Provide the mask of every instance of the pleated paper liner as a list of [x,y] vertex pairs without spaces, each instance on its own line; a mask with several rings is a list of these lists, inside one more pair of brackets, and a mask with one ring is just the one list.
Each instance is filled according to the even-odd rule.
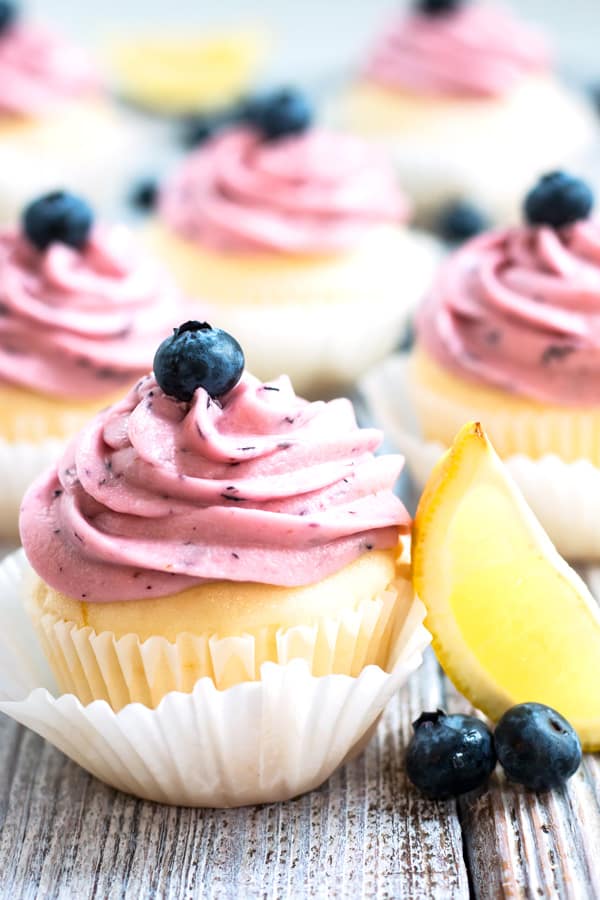
[[369,664],[355,677],[338,674],[314,677],[305,659],[295,659],[285,664],[264,663],[258,680],[219,690],[210,678],[201,678],[190,693],[170,691],[155,709],[133,702],[116,713],[102,699],[85,706],[72,694],[60,694],[23,605],[31,586],[32,572],[20,550],[0,564],[0,710],[36,731],[101,780],[134,795],[159,802],[195,806],[233,806],[289,799],[320,785],[351,755],[361,750],[389,700],[419,665],[430,638],[423,625],[425,611],[406,581],[401,602],[406,615],[398,619],[389,654],[388,670]]
[[198,679],[209,676],[220,691],[243,681],[258,680],[262,663],[270,660],[284,666],[293,659],[304,659],[312,675],[338,674],[357,675],[368,664],[386,665],[394,632],[405,619],[411,600],[409,584],[399,578],[379,595],[363,597],[352,607],[346,607],[338,615],[319,618],[312,624],[283,628],[260,626],[238,635],[218,636],[210,632],[204,634],[181,633],[174,642],[159,635],[141,641],[137,634],[126,634],[117,638],[112,632],[96,632],[93,628],[81,626],[43,608],[43,599],[48,589],[38,581],[25,604],[62,692],[75,693],[84,704],[104,698],[116,711],[132,701],[155,707],[170,690],[191,691]]
[[[503,460],[529,505],[562,556],[575,560],[600,559],[600,469],[584,458],[567,463],[553,453],[536,458],[520,453],[509,456]],[[408,468],[417,488],[422,490],[433,467],[448,448],[437,442],[426,441],[422,436],[418,426],[408,378],[408,356],[404,354],[390,357],[367,374],[361,382],[360,389],[368,403],[378,425],[384,429],[389,439],[406,458]],[[502,428],[502,421],[494,420],[494,429]],[[487,428],[486,421],[482,421],[483,428]],[[506,427],[515,427],[508,422]]]

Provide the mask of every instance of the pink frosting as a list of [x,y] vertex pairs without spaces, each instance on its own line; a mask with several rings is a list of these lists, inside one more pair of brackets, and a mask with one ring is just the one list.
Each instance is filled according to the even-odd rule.
[[544,227],[524,227],[487,234],[471,241],[448,260],[421,312],[418,327],[419,339],[430,354],[442,365],[458,375],[545,403],[573,406],[597,406],[600,401],[600,222],[586,220],[560,230]]
[[373,50],[365,70],[367,78],[384,86],[429,94],[483,97],[493,97],[506,95],[524,76],[548,68],[550,55],[545,41],[539,32],[515,19],[507,10],[492,6],[467,3],[455,11],[436,15],[412,14],[399,16],[393,20]]
[[167,595],[203,582],[216,580],[247,581],[286,586],[305,585],[327,577],[369,550],[395,547],[399,531],[408,531],[410,518],[392,489],[403,463],[401,456],[373,456],[383,437],[377,429],[358,429],[349,400],[310,403],[295,396],[287,376],[265,385],[246,373],[240,383],[218,404],[199,388],[190,404],[165,396],[151,376],[144,378],[123,401],[97,416],[71,445],[60,463],[35,481],[23,501],[20,524],[23,544],[32,566],[49,585],[75,598],[99,602]]
[[165,273],[136,248],[131,233],[122,226],[96,228],[83,250],[79,251],[60,243],[53,244],[41,253],[15,231],[0,232],[0,380],[44,393],[68,399],[103,397],[138,378],[148,370],[158,344],[184,316],[179,297]]
[[272,251],[286,253],[336,252],[355,246],[375,224],[405,221],[408,214],[407,202],[398,190],[390,161],[359,138],[319,129],[275,141],[265,141],[249,129],[236,129],[218,137],[188,157],[162,194],[161,214],[168,226],[189,240],[224,251]]
[[0,114],[27,116],[39,116],[53,111],[57,106],[98,90],[99,79],[86,52],[62,39],[51,31],[41,26],[20,23],[0,34]]

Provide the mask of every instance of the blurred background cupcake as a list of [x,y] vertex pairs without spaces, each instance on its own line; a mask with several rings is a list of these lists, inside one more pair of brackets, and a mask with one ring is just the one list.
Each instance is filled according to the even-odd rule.
[[296,396],[287,376],[264,384],[243,370],[244,354],[233,337],[202,322],[187,322],[162,344],[155,358],[155,375],[146,376],[124,399],[95,417],[61,458],[33,484],[22,504],[20,527],[25,552],[39,578],[27,605],[62,690],[75,693],[83,703],[103,698],[116,710],[133,701],[155,708],[168,691],[191,691],[199,678],[210,678],[220,690],[241,682],[261,680],[261,665],[302,659],[316,678],[334,673],[357,677],[367,665],[386,668],[412,605],[409,567],[401,563],[401,538],[410,529],[410,518],[392,489],[403,462],[400,456],[373,456],[383,437],[376,429],[359,429],[349,400],[310,403]]
[[16,0],[0,0],[0,222],[13,222],[24,203],[38,194],[64,183],[85,194],[104,209],[118,198],[132,164],[132,153],[138,142],[134,129],[112,108],[90,55],[87,51],[63,38],[49,26],[30,20]]
[[438,252],[433,240],[406,228],[410,205],[397,187],[389,160],[361,139],[313,126],[311,105],[302,94],[285,89],[250,102],[239,125],[215,136],[186,159],[162,191],[158,219],[148,234],[154,250],[168,263],[186,291],[213,306],[215,321],[238,334],[245,347],[251,368],[263,379],[287,371],[302,392],[315,393],[350,381],[394,346],[405,327],[406,318],[428,284]]
[[431,218],[434,212],[449,201],[462,198],[479,204],[488,214],[503,222],[516,220],[520,198],[533,179],[548,170],[579,158],[596,136],[592,113],[581,98],[561,84],[553,69],[552,58],[544,36],[502,6],[465,0],[416,0],[409,11],[398,12],[374,44],[359,75],[340,101],[337,118],[348,126],[393,148],[400,178],[407,185],[421,215]]
[[111,401],[149,369],[157,341],[182,317],[183,303],[167,274],[136,246],[133,237],[125,227],[94,224],[92,209],[79,197],[62,191],[43,196],[26,207],[21,226],[0,231],[0,469],[5,487],[0,506],[0,532],[12,533],[16,526],[16,512],[24,487],[59,451],[66,438],[76,431],[94,412]]

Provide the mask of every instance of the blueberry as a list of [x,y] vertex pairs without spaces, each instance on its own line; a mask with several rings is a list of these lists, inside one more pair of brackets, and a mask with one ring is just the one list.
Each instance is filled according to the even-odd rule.
[[183,146],[190,149],[201,145],[211,138],[217,131],[218,126],[214,119],[206,114],[197,114],[187,116],[181,120],[180,127],[180,141]]
[[242,349],[236,340],[225,331],[211,327],[207,322],[189,321],[175,329],[173,335],[162,342],[154,357],[154,374],[159,385],[165,393],[181,401],[191,401],[197,388],[202,387],[213,397],[218,397],[229,392],[240,381],[245,362]]
[[147,211],[153,209],[156,204],[158,193],[158,184],[156,180],[151,178],[145,178],[135,184],[130,194],[129,198],[132,206],[142,211]]
[[414,733],[408,747],[406,759],[407,774],[412,783],[431,799],[444,799],[465,793],[483,784],[495,768],[496,758],[492,734],[485,724],[477,718],[460,714],[448,715],[440,709],[435,712],[425,712],[413,723]]
[[310,126],[313,119],[313,108],[307,97],[299,91],[291,88],[284,88],[264,96],[252,99],[246,103],[246,117],[249,123],[260,131],[266,140],[274,140],[285,136],[305,132]]
[[524,210],[527,221],[532,225],[547,225],[558,228],[571,224],[579,220],[588,218],[594,205],[594,194],[585,181],[563,172],[558,171],[544,175],[525,198]]
[[11,0],[0,0],[0,33],[2,33],[13,25],[18,16],[18,8],[16,3]]
[[60,242],[79,249],[86,245],[93,223],[93,213],[91,207],[82,199],[65,191],[56,191],[42,196],[30,203],[25,209],[22,216],[22,225],[25,234],[32,244],[42,251],[54,242]]
[[491,224],[484,213],[473,205],[465,201],[457,201],[441,210],[437,223],[436,230],[443,239],[451,243],[460,243],[486,230]]
[[498,759],[509,778],[535,791],[544,791],[560,786],[575,773],[581,761],[582,753],[578,736],[566,719],[553,709],[542,704],[530,702],[517,705],[508,710],[501,718],[496,727],[494,738]]
[[454,11],[463,5],[464,0],[417,0],[417,10],[425,15],[437,15],[446,14]]

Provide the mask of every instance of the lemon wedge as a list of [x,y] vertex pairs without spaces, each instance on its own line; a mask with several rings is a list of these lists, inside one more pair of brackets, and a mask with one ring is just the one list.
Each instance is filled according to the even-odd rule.
[[431,633],[437,657],[451,681],[472,703],[495,721],[513,704],[535,700],[554,707],[574,725],[586,750],[600,750],[600,614],[598,606],[581,578],[561,558],[526,503],[479,424],[466,424],[432,473],[419,504],[414,523],[412,555],[414,588],[427,608],[426,626]]
[[122,94],[141,105],[161,112],[175,114],[225,105],[241,94],[246,89],[265,53],[268,42],[267,34],[258,29],[243,29],[236,31],[208,34],[173,33],[165,35],[144,35],[113,41],[108,48],[109,63],[116,75],[118,86]]

